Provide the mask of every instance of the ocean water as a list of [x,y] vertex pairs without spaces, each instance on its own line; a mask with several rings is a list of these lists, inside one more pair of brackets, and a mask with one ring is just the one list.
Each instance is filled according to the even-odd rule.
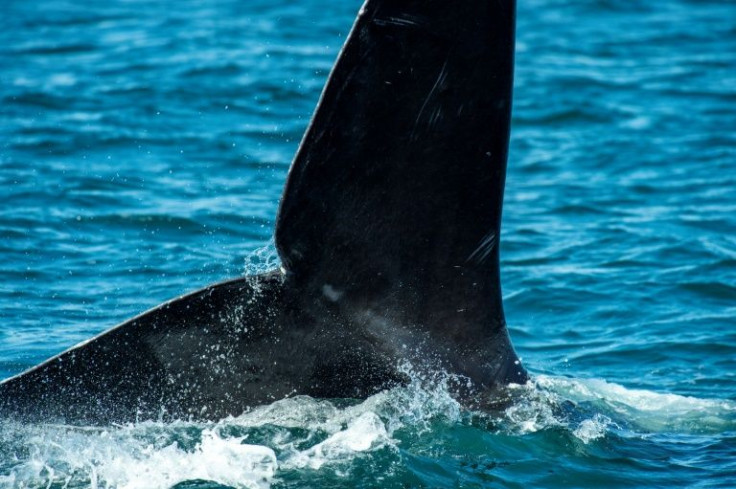
[[[464,411],[439,381],[430,389],[422,379],[363,401],[333,402],[302,397],[281,401],[217,423],[143,423],[102,428],[0,423],[0,488],[267,488],[736,487],[736,5],[730,0],[519,0],[514,112],[501,248],[505,309],[514,345],[534,378],[530,385],[514,387],[519,400],[499,414]],[[127,0],[4,0],[0,12],[0,378],[11,376],[160,302],[219,280],[272,267],[277,260],[271,239],[277,205],[288,167],[339,49],[360,6],[360,0],[182,0],[176,3]]]

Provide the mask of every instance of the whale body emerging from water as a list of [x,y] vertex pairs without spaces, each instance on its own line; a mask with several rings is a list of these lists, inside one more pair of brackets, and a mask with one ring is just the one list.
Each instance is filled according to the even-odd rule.
[[277,219],[275,242],[283,266],[278,270],[216,284],[163,304],[0,384],[0,417],[96,424],[163,418],[215,419],[240,414],[249,407],[300,394],[326,398],[362,398],[407,380],[398,365],[406,361],[419,368],[443,370],[465,381],[457,391],[459,397],[490,396],[509,383],[525,383],[527,376],[510,343],[503,312],[499,274],[499,236],[509,135],[513,71],[515,7],[514,0],[368,0],[361,10],[333,70],[289,172]]

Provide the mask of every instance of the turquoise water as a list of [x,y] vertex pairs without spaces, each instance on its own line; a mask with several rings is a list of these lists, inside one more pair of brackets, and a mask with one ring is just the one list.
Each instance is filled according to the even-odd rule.
[[[515,103],[502,239],[502,268],[506,313],[515,346],[535,381],[516,390],[520,399],[503,413],[488,415],[461,410],[438,381],[430,389],[421,380],[360,402],[332,402],[301,398],[285,400],[218,423],[145,423],[104,429],[41,425],[20,426],[0,421],[0,487],[26,488],[483,487],[736,487],[736,38],[736,6],[730,1],[523,0],[519,3]],[[0,377],[11,376],[155,304],[218,280],[268,268],[276,261],[271,237],[278,200],[291,159],[360,2],[183,0],[179,2],[8,0],[0,8]]]

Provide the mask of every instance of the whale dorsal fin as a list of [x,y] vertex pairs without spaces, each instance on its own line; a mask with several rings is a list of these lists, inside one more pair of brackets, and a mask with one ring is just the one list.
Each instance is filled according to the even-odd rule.
[[453,319],[455,311],[474,312],[476,320],[501,327],[503,323],[498,268],[498,244],[509,134],[513,69],[515,1],[370,0],[364,5],[335,66],[291,168],[277,220],[276,243],[285,269],[294,280],[330,289],[335,297],[367,297],[379,303],[394,302],[417,310],[414,321]]

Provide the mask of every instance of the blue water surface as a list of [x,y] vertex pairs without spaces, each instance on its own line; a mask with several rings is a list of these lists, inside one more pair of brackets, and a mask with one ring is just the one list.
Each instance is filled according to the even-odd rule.
[[[461,410],[441,385],[429,390],[419,382],[357,403],[335,403],[304,398],[286,400],[219,423],[148,423],[104,429],[0,424],[0,488],[334,487],[736,487],[736,5],[730,0],[519,0],[513,124],[501,246],[505,310],[515,347],[535,378],[531,385],[518,388],[523,400],[497,416]],[[136,0],[7,0],[0,5],[0,378],[11,376],[158,303],[219,280],[269,268],[277,262],[271,239],[278,202],[291,159],[361,1],[293,0],[181,0],[173,3]]]

